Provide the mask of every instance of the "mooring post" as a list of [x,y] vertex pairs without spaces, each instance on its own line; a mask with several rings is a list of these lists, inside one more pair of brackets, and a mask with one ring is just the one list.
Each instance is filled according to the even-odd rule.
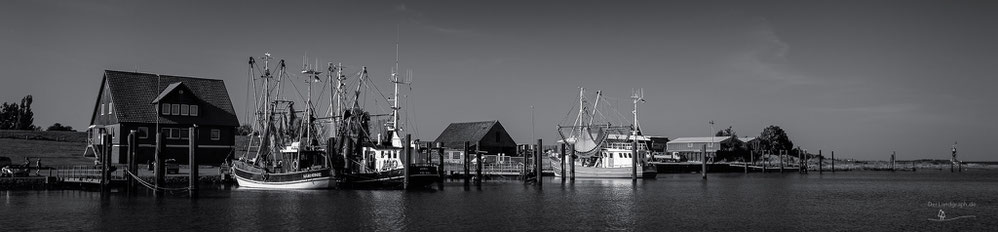
[[113,137],[109,134],[104,134],[103,138],[102,136],[104,150],[103,155],[100,157],[101,161],[101,174],[100,176],[101,180],[101,184],[100,188],[102,196],[109,194],[110,190],[109,188],[110,182],[110,158],[113,146],[111,144],[113,140],[110,138]]
[[822,150],[819,150],[819,159],[818,164],[819,170],[819,174],[823,174],[823,160],[824,158],[822,154]]
[[890,159],[890,171],[894,172],[895,170],[895,158],[896,152],[894,151],[893,150]]
[[537,142],[537,149],[535,149],[534,158],[535,171],[535,175],[537,186],[541,187],[543,182],[542,179],[542,160],[543,146],[542,139],[538,139]]
[[438,188],[443,191],[444,177],[445,173],[444,164],[444,149],[441,142],[435,142],[435,147],[438,153],[439,160],[438,161],[439,166],[438,167],[438,176],[439,174]]
[[762,159],[763,157],[762,166],[762,173],[766,173],[766,172],[768,168],[769,159],[771,155],[771,151],[763,151],[761,157]]
[[189,127],[189,133],[188,137],[189,145],[189,164],[190,168],[189,175],[189,184],[190,198],[197,198],[198,196],[199,171],[198,167],[198,163],[196,158],[197,142],[198,139],[197,126]]
[[707,148],[706,150],[707,145],[705,143],[702,148],[702,171],[701,170],[702,175],[702,179],[707,179],[707,169],[706,165],[707,159]]
[[784,171],[784,150],[779,150],[779,154],[780,168],[780,173],[783,173]]
[[408,190],[410,185],[410,181],[412,157],[412,153],[411,134],[406,134],[403,143],[403,175],[404,175],[403,182],[403,189]]
[[561,142],[560,147],[559,157],[560,163],[560,178],[563,183],[566,179],[566,165],[565,167],[566,161],[566,144]]
[[480,188],[483,180],[483,175],[482,171],[483,167],[483,163],[484,163],[482,158],[481,147],[480,148],[481,143],[480,142],[476,142],[475,149],[477,163],[476,161],[476,180],[475,182],[476,186]]
[[571,153],[569,157],[569,161],[568,165],[570,170],[570,179],[573,183],[574,181],[576,176],[575,169],[576,155],[576,151],[573,146],[572,150],[571,148]]
[[833,151],[831,151],[831,172],[834,173],[835,171],[835,152]]
[[464,185],[466,188],[469,187],[470,171],[469,162],[470,164],[470,143],[469,141],[465,141],[464,145],[463,166],[463,170],[464,172],[462,178],[463,176]]
[[127,175],[129,181],[128,186],[128,191],[129,195],[135,195],[137,181],[133,175],[137,175],[137,162],[136,158],[137,140],[137,130],[130,130],[128,137],[128,165],[127,172],[132,174]]
[[637,171],[638,161],[638,149],[637,151],[638,144],[637,139],[638,139],[636,134],[634,134],[632,140],[631,159],[632,163],[631,174],[632,180],[637,180],[638,175]]
[[165,184],[165,171],[163,162],[165,154],[163,154],[165,145],[163,139],[161,132],[157,131],[156,138],[157,142],[156,143],[154,170],[155,182],[154,196],[159,197],[163,196],[163,192],[160,187]]

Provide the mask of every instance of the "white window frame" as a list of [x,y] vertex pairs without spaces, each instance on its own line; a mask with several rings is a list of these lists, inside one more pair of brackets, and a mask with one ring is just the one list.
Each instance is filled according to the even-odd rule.
[[189,114],[189,105],[185,104],[181,104],[181,108],[180,106],[181,111],[181,115],[186,116],[190,115]]
[[221,134],[219,129],[211,129],[210,134],[210,136],[211,140],[216,141],[220,140]]
[[109,102],[108,105],[108,110],[107,108],[108,115],[111,115],[113,112],[113,102]]
[[180,104],[172,104],[172,115],[180,115]]
[[100,108],[100,115],[104,115],[105,114],[104,109],[105,111],[105,104],[103,103],[101,103]]
[[190,105],[190,116],[198,116],[198,105]]
[[179,129],[180,133],[179,138],[182,139],[189,139],[189,128],[181,128]]
[[162,111],[161,114],[164,115],[171,115],[171,111],[172,107],[171,104],[167,103],[162,103],[161,110]]

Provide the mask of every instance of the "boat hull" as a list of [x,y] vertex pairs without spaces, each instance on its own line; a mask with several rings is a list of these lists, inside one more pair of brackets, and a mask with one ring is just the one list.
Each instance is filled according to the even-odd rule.
[[284,189],[288,190],[303,189],[327,189],[336,187],[336,182],[329,169],[327,168],[296,172],[280,173],[268,173],[261,169],[253,167],[248,167],[248,164],[238,163],[232,167],[232,173],[240,187],[246,188],[267,189]]
[[[576,161],[575,166],[575,178],[632,178],[632,167],[627,167],[604,168],[602,167],[587,167]],[[646,168],[639,166],[637,169],[637,178],[655,178],[657,175],[657,170],[650,168]],[[563,178],[561,175],[561,161],[556,157],[551,157],[551,166],[553,169],[556,177]],[[569,169],[565,171],[568,176]]]
[[[396,169],[373,173],[368,173],[346,174],[344,183],[350,185],[346,187],[355,188],[391,189],[400,189],[405,188],[405,178],[403,169]],[[441,180],[438,167],[430,165],[413,165],[410,175],[408,188],[423,188],[431,184],[436,183]]]

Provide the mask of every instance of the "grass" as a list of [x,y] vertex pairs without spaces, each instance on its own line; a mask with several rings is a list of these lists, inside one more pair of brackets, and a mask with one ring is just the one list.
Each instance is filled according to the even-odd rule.
[[0,130],[0,138],[5,139],[37,140],[70,142],[86,143],[87,134],[83,132],[55,131],[34,131],[12,130]]
[[86,147],[86,143],[82,142],[71,142],[40,140],[32,140],[0,138],[0,156],[9,157],[14,164],[20,164],[24,162],[25,158],[30,158],[33,166],[36,159],[41,159],[43,166],[93,165],[93,158],[83,157],[83,152]]

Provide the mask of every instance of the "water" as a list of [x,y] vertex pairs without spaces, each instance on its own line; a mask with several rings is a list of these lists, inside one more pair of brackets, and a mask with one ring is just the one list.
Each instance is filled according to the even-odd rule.
[[[711,174],[706,182],[693,174],[664,174],[653,180],[583,180],[562,184],[559,179],[547,178],[542,189],[514,182],[487,183],[479,190],[473,186],[467,192],[460,183],[448,183],[444,191],[355,191],[349,190],[284,192],[278,191],[205,189],[197,200],[174,197],[163,198],[114,196],[103,201],[97,193],[76,191],[0,191],[0,224],[16,230],[68,230],[105,231],[136,230],[146,231],[167,230],[307,231],[477,231],[484,230],[517,231],[611,230],[667,231],[944,231],[997,231],[998,224],[998,171],[980,171],[960,173],[920,171],[916,172],[847,172],[801,175],[795,174]],[[973,216],[950,221],[936,222],[940,208],[951,219],[958,216]],[[962,207],[950,205],[929,205],[935,203],[968,203]]]

